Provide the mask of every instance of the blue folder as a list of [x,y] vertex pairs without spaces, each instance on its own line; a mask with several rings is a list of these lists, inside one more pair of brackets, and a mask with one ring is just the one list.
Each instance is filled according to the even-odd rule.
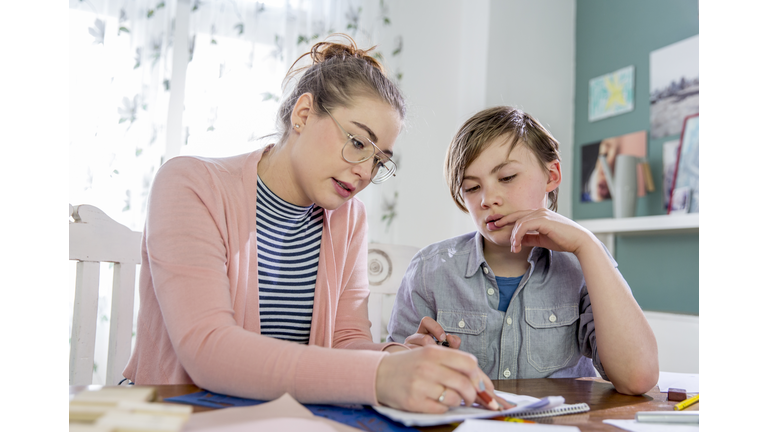
[[[407,427],[384,416],[369,407],[361,405],[325,405],[305,404],[304,406],[317,416],[323,417],[364,431],[375,432],[403,432],[417,431],[413,428]],[[235,397],[206,391],[201,391],[196,393],[163,399],[166,401],[217,408],[252,406],[264,403],[265,401]]]

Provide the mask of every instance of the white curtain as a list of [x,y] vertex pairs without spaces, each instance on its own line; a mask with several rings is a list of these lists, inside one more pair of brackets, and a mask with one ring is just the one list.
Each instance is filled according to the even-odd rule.
[[[154,174],[164,161],[179,154],[223,156],[249,152],[269,142],[258,139],[275,131],[275,116],[281,95],[282,78],[295,59],[332,32],[342,32],[353,36],[360,47],[378,46],[376,53],[383,60],[393,79],[399,80],[402,39],[394,32],[386,0],[277,0],[260,2],[240,0],[70,0],[70,204],[94,204],[114,219],[136,231],[143,230],[147,196]],[[368,188],[361,196],[368,207],[371,241],[387,241],[388,226],[396,212],[396,180]],[[94,384],[103,383],[106,345],[109,317],[109,272],[104,271],[99,304],[99,324]],[[174,41],[176,33],[187,34],[188,55],[183,57],[187,64],[174,62],[174,46],[184,46]],[[168,145],[168,133],[179,129],[180,146]],[[186,69],[183,82],[174,87],[174,68]],[[172,94],[184,103],[174,108]]]

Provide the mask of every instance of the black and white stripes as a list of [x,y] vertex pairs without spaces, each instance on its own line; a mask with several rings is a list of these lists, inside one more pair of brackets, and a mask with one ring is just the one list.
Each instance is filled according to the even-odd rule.
[[276,338],[308,344],[322,233],[323,209],[317,206],[301,207],[288,203],[271,192],[259,177],[258,182],[256,216],[257,222],[259,304],[260,312],[261,334]]

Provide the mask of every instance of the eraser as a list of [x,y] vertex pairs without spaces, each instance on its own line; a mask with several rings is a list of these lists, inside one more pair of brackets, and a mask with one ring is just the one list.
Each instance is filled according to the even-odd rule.
[[687,394],[685,389],[669,388],[668,391],[668,401],[683,401],[687,399]]

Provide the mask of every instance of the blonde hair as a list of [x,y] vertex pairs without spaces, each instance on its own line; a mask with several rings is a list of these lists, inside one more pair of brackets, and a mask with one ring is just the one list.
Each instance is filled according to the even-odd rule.
[[[526,146],[535,156],[542,168],[546,171],[548,163],[560,160],[559,151],[559,143],[535,118],[520,110],[507,106],[499,106],[480,111],[464,123],[451,141],[446,156],[444,172],[453,200],[462,211],[468,212],[461,194],[461,186],[466,168],[495,140],[500,137],[508,137],[510,141],[510,152],[520,143]],[[548,194],[549,206],[553,211],[557,210],[558,187]]]
[[[368,54],[374,47],[365,50],[359,49],[352,38],[344,34],[333,34],[328,37],[336,36],[347,40],[343,43],[325,41],[315,44],[310,51],[299,57],[290,68],[283,82],[283,89],[295,78],[297,83],[289,96],[282,102],[278,111],[277,126],[281,144],[285,142],[291,130],[291,113],[298,99],[305,92],[313,95],[313,111],[320,116],[328,115],[324,108],[331,111],[338,106],[350,107],[356,96],[367,96],[377,98],[387,103],[399,113],[401,120],[405,118],[406,110],[404,100],[397,85],[388,78],[384,69],[380,62]],[[308,55],[313,64],[304,67],[296,68],[297,63]]]

